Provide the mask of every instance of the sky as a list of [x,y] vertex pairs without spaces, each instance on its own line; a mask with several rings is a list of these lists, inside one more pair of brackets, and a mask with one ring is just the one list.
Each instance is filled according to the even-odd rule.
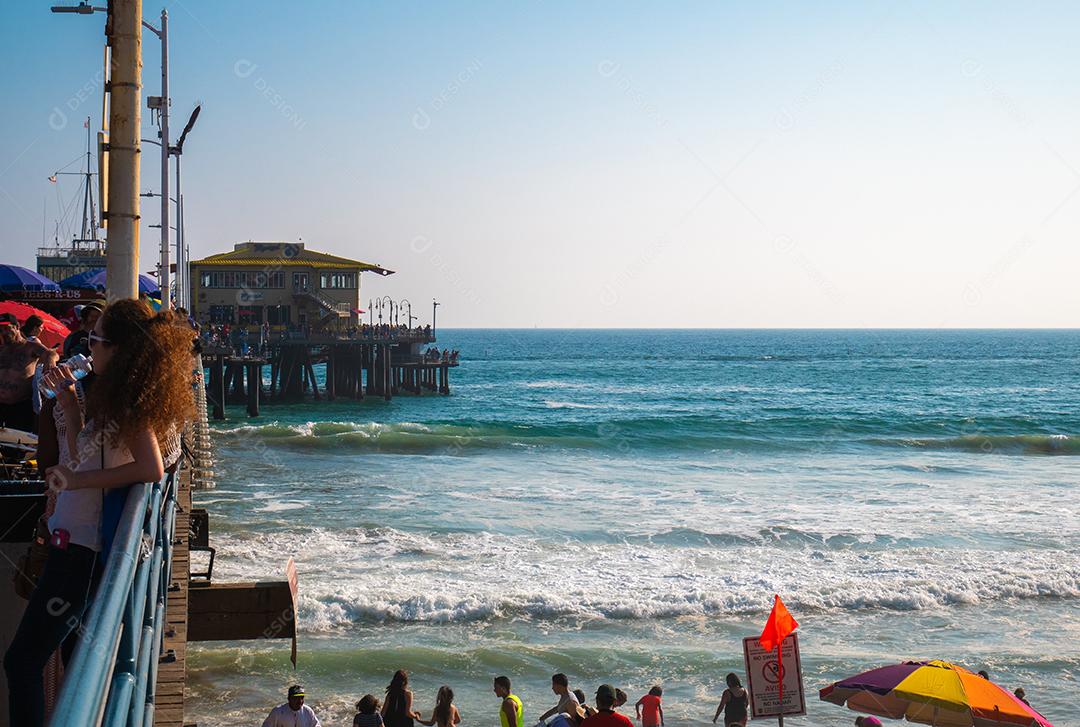
[[[185,146],[183,173],[187,239],[194,259],[248,240],[300,240],[313,249],[373,262],[398,271],[391,277],[364,276],[360,297],[408,298],[419,312],[437,298],[442,327],[1072,327],[1078,324],[1080,181],[1080,46],[1075,41],[1080,9],[1075,3],[523,2],[508,3],[220,2],[169,2],[173,133],[199,102],[203,111]],[[103,15],[51,15],[48,2],[0,3],[0,59],[4,104],[0,120],[0,261],[33,267],[35,248],[52,239],[62,206],[78,191],[73,177],[52,185],[47,176],[77,158],[85,145],[84,116],[100,126]],[[143,209],[141,268],[149,272],[157,262],[158,210],[154,201]],[[144,94],[158,94],[160,45],[144,32]],[[154,192],[159,174],[156,148],[145,144],[141,188]],[[161,5],[147,1],[143,15],[156,24]],[[144,110],[144,138],[157,135]]]

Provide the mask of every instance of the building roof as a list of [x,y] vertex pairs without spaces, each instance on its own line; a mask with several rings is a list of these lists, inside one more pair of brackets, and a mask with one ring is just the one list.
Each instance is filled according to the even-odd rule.
[[203,259],[192,261],[190,265],[207,266],[254,266],[272,269],[282,267],[310,267],[320,269],[332,269],[355,268],[362,272],[369,271],[385,276],[395,272],[374,264],[355,260],[307,249],[303,243],[273,242],[252,242],[236,243],[233,251],[211,255]]

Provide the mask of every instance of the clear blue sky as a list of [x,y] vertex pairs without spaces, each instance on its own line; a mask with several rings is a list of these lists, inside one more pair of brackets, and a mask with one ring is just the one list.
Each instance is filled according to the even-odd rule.
[[[439,297],[441,324],[465,326],[1069,326],[1078,324],[1076,271],[1080,269],[1080,44],[1075,43],[1080,11],[1076,3],[569,3],[396,3],[196,2],[170,2],[174,128],[202,101],[203,113],[186,146],[184,169],[189,241],[194,257],[228,249],[238,240],[302,240],[313,248],[383,264],[399,272],[388,279],[365,278],[363,295],[407,296],[419,307]],[[56,189],[46,178],[83,148],[82,116],[99,125],[102,16],[51,15],[48,1],[0,4],[0,62],[6,70],[0,128],[0,241],[3,260],[33,266],[33,251],[58,214]],[[155,265],[157,210],[144,206],[142,269]],[[145,33],[145,88],[156,94],[159,45]],[[146,145],[141,187],[157,189],[156,148]],[[161,5],[147,2],[143,13],[153,21]],[[57,107],[70,119],[56,124]]]

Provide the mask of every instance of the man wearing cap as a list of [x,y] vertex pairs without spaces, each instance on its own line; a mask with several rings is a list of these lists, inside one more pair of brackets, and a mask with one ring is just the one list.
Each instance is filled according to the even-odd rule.
[[56,364],[58,357],[56,353],[39,342],[26,340],[20,331],[16,317],[9,313],[0,314],[0,425],[24,431],[37,431],[34,412],[32,383],[35,369],[39,362],[49,369]]
[[64,360],[76,354],[89,355],[88,338],[103,310],[101,306],[95,303],[90,303],[80,307],[78,314],[81,326],[65,338],[62,349]]
[[617,690],[611,685],[606,684],[599,686],[595,698],[597,713],[585,719],[582,723],[582,727],[634,727],[629,718],[615,711],[615,707],[617,700]]
[[321,723],[311,708],[304,704],[305,693],[303,687],[299,685],[292,685],[288,691],[288,701],[272,710],[269,715],[263,723],[262,727],[321,727]]

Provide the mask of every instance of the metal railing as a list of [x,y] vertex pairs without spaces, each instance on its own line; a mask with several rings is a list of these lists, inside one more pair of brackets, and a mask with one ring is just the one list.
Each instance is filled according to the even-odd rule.
[[53,727],[133,727],[152,726],[154,717],[154,695],[165,617],[165,606],[171,575],[171,560],[176,508],[174,474],[167,474],[161,482],[132,485],[129,489],[120,522],[94,598],[80,627],[79,641],[66,671],[50,723]]

